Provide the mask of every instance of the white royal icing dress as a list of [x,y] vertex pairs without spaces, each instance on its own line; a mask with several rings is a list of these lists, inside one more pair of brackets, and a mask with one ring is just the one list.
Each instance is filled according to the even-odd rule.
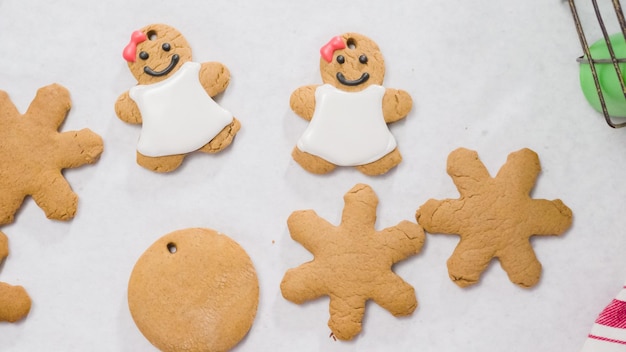
[[382,105],[385,88],[379,85],[371,85],[360,92],[345,92],[329,84],[318,86],[315,92],[315,99],[316,105],[314,114],[308,127],[297,143],[298,149],[320,157],[336,165],[343,166],[352,166],[363,165],[378,160],[396,148],[397,144],[384,119]]
[[138,152],[146,156],[155,157],[187,153],[197,150],[213,139],[221,130],[232,122],[233,118],[232,114],[217,104],[207,93],[199,81],[199,73],[201,64],[194,62],[186,62],[174,75],[158,83],[147,85],[137,85],[129,90],[129,95],[136,103],[141,113],[142,119],[142,129],[137,148]]

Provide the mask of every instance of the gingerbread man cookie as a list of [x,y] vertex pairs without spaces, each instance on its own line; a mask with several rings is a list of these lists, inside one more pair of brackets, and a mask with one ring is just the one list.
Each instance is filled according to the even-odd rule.
[[464,287],[477,283],[482,273],[494,257],[498,259],[512,282],[523,287],[533,287],[539,280],[542,268],[533,250],[529,238],[534,235],[560,235],[568,229],[572,222],[572,211],[560,200],[531,199],[530,194],[541,168],[537,154],[528,148],[510,154],[504,166],[500,169],[495,178],[491,177],[475,151],[460,148],[449,154],[447,172],[452,178],[460,194],[459,199],[429,200],[416,211],[416,220],[430,233],[458,234],[461,240],[447,263],[450,278],[459,286]]
[[75,167],[96,162],[103,150],[103,142],[100,136],[88,129],[58,133],[58,128],[65,119],[71,105],[69,91],[56,83],[39,89],[24,116],[20,114],[5,91],[0,91],[0,166],[0,224],[12,223],[14,215],[23,202],[25,197],[30,195],[49,218],[59,220],[69,220],[75,215],[78,198],[62,175],[62,169]]
[[290,105],[294,113],[311,122],[292,152],[293,158],[307,171],[317,174],[323,174],[331,171],[337,166],[354,166],[366,175],[379,175],[385,173],[400,163],[402,159],[395,140],[387,125],[405,117],[412,108],[412,100],[409,94],[402,90],[382,87],[385,72],[384,59],[376,43],[364,36],[356,33],[346,33],[331,39],[321,50],[320,69],[324,85],[311,85],[300,87],[291,94]]
[[[0,282],[0,321],[15,322],[28,315],[31,307],[31,302],[30,298],[22,286],[13,286],[3,282]],[[7,237],[0,231],[0,264],[9,254]]]
[[318,216],[313,210],[297,211],[291,214],[288,220],[288,225],[291,237],[302,245],[314,255],[314,259],[298,267],[287,271],[281,283],[281,290],[284,298],[298,304],[326,295],[330,296],[330,319],[328,324],[335,337],[344,340],[349,340],[355,337],[361,330],[366,301],[371,299],[397,317],[411,314],[417,306],[414,288],[392,271],[393,264],[418,253],[423,245],[425,237],[422,228],[417,224],[407,221],[403,221],[396,225],[377,232],[375,228],[378,199],[373,190],[367,185],[357,184],[344,197],[345,205],[340,226],[334,226]]
[[138,84],[120,96],[115,105],[116,114],[123,121],[135,124],[143,124],[137,147],[137,164],[156,172],[170,172],[179,167],[187,154],[196,151],[211,153],[219,152],[229,145],[240,128],[240,123],[231,113],[217,104],[212,98],[225,90],[229,83],[230,73],[223,64],[216,62],[197,63],[192,61],[190,46],[180,32],[174,28],[163,24],[152,24],[132,33],[131,40],[124,50],[123,56]]

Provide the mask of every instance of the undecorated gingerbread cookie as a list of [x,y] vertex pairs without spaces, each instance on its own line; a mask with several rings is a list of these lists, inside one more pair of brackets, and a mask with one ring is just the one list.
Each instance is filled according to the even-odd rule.
[[252,262],[244,250],[235,241],[210,229],[193,228],[173,232],[162,237],[146,250],[134,267],[128,284],[128,303],[133,318],[138,328],[149,341],[162,351],[227,351],[236,345],[248,332],[255,318],[259,296],[259,288],[256,273]]
[[384,60],[379,48],[374,41],[360,34],[354,33],[345,33],[330,40],[321,50],[320,69],[323,85],[308,85],[299,88],[292,93],[290,101],[291,110],[311,123],[298,141],[292,153],[293,159],[308,171],[317,174],[323,174],[331,171],[337,166],[354,166],[366,175],[379,175],[385,173],[400,163],[402,159],[395,140],[386,124],[405,118],[412,107],[412,99],[406,91],[382,87],[385,70]]
[[65,119],[70,109],[71,104],[68,90],[56,83],[38,90],[36,95],[25,114],[21,115],[5,91],[0,91],[0,166],[0,225],[10,223],[14,220],[14,215],[23,202],[26,196],[31,196],[49,219],[66,220],[73,218],[77,209],[78,196],[74,193],[62,174],[62,169],[75,167],[96,162],[103,150],[103,142],[100,136],[88,129],[78,131],[58,132],[59,127]]
[[335,337],[344,340],[351,340],[361,331],[366,302],[372,300],[396,316],[410,315],[418,307],[414,288],[392,271],[392,265],[418,253],[423,246],[425,235],[420,225],[404,220],[397,225],[376,232],[375,227],[378,198],[369,186],[359,183],[344,196],[345,205],[340,226],[334,226],[318,216],[313,210],[297,211],[291,214],[288,220],[288,225],[291,237],[314,255],[314,259],[298,267],[287,271],[281,283],[281,290],[284,298],[298,304],[326,295],[330,297],[330,318],[328,325]]
[[219,152],[229,145],[240,128],[240,123],[231,113],[217,104],[212,98],[225,90],[229,83],[230,77],[229,70],[223,64],[216,62],[197,63],[192,61],[191,48],[180,32],[171,26],[160,24],[152,24],[132,33],[130,42],[123,51],[123,56],[138,84],[120,96],[115,105],[116,114],[123,121],[135,124],[143,124],[137,147],[137,164],[156,172],[170,172],[179,167],[187,154],[196,151],[211,153]]
[[529,239],[532,235],[560,235],[568,229],[572,222],[572,211],[560,200],[533,199],[529,196],[541,168],[537,154],[528,148],[509,154],[507,161],[494,178],[491,177],[475,151],[459,148],[451,153],[448,158],[447,172],[453,180],[460,194],[459,199],[429,200],[419,208],[416,214],[417,221],[429,233],[457,234],[462,238],[447,263],[450,278],[459,286],[464,287],[477,283],[482,273],[493,258],[497,258],[513,283],[523,287],[532,287],[539,281],[542,267],[535,254]]
[[[31,306],[31,302],[30,298],[25,290],[22,286],[13,286],[3,282],[0,282],[0,321],[15,322],[25,317],[29,313]],[[9,253],[7,237],[0,231],[0,265]]]

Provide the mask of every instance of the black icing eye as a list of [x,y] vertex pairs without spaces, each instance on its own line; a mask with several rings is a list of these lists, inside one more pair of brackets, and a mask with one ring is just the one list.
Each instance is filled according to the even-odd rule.
[[345,59],[344,56],[340,55],[336,57],[336,59],[339,64],[341,64],[345,63]]
[[147,60],[149,58],[149,54],[147,52],[143,51],[141,51],[139,55],[139,57],[143,60]]
[[169,43],[165,43],[162,45],[162,49],[167,52],[170,51],[171,47]]
[[363,55],[360,55],[359,60],[360,63],[365,64],[368,62],[368,59],[366,55],[365,54],[361,54]]

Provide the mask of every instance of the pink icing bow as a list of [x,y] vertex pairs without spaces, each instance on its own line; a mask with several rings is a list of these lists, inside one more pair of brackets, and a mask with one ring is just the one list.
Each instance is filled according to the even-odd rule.
[[320,49],[320,53],[323,59],[327,61],[329,64],[332,60],[334,51],[336,50],[345,48],[346,46],[341,36],[335,36],[325,45]]
[[136,50],[136,45],[146,40],[147,38],[146,34],[140,31],[135,31],[131,34],[131,38],[129,44],[124,48],[123,53],[123,57],[126,61],[131,62],[135,62]]

